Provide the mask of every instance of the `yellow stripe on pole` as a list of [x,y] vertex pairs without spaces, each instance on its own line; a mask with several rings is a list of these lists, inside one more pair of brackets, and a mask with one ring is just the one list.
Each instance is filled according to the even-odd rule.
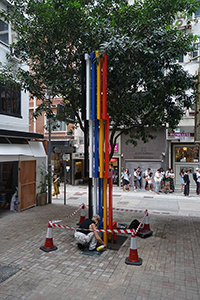
[[101,57],[100,59],[99,52],[96,52],[96,56],[97,58],[99,55],[99,62],[97,65],[97,119],[99,119],[100,121],[101,115]]
[[[106,230],[107,228],[107,180],[104,176],[103,181],[103,229]],[[104,232],[103,235],[103,239],[105,244],[109,243],[108,242],[108,237],[106,232]]]
[[99,125],[100,123],[99,134],[99,166],[100,168],[99,177],[102,178],[104,177],[103,171],[104,173],[104,120],[102,119],[100,119]]

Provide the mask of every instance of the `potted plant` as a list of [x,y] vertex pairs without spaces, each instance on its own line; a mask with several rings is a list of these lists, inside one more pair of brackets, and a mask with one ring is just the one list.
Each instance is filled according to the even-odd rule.
[[52,174],[48,175],[50,174],[47,172],[45,164],[43,162],[43,164],[39,166],[40,172],[40,185],[39,183],[38,187],[40,190],[41,191],[37,194],[36,201],[36,205],[41,206],[46,205],[47,203],[47,189],[49,180],[49,176]]

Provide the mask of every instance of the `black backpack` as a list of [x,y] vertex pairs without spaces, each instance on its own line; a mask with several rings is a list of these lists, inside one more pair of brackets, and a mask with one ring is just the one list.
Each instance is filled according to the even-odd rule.
[[140,223],[137,219],[134,219],[129,226],[129,229],[135,229],[135,231],[138,227]]

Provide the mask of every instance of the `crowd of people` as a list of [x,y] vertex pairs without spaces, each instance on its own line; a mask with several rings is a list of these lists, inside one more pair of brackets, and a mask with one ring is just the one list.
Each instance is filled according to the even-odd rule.
[[[137,169],[134,169],[133,176],[133,186],[135,193],[140,189],[144,188],[149,191],[154,191],[158,194],[162,192],[166,193],[173,193],[175,190],[175,186],[174,182],[175,176],[173,169],[169,168],[165,171],[161,168],[157,169],[154,175],[150,168],[147,168],[142,174],[142,172],[139,166]],[[190,180],[189,176],[190,170],[187,169],[185,170],[182,168],[179,173],[181,186],[181,193],[185,196],[190,197],[189,192],[190,194]],[[130,181],[131,175],[129,172],[128,168],[125,168],[121,176],[121,182],[124,191],[129,191]],[[196,172],[193,173],[193,178],[196,184],[196,194],[200,196],[200,168],[196,168]]]
[[[173,169],[169,168],[165,171],[161,168],[157,169],[157,170],[154,175],[150,168],[147,168],[143,174],[140,167],[136,168],[138,169],[134,169],[133,176],[133,188],[136,193],[138,189],[142,189],[144,186],[145,190],[147,190],[151,192],[154,191],[158,194],[161,192],[168,193],[173,193],[175,190],[174,180],[175,176]],[[131,175],[127,167],[123,172],[121,177],[123,189],[125,191],[129,191],[130,181]]]

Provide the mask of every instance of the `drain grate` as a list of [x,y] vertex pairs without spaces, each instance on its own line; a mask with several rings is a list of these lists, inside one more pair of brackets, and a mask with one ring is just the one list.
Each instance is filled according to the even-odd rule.
[[6,280],[13,275],[19,271],[20,269],[16,267],[12,266],[0,265],[0,283]]

